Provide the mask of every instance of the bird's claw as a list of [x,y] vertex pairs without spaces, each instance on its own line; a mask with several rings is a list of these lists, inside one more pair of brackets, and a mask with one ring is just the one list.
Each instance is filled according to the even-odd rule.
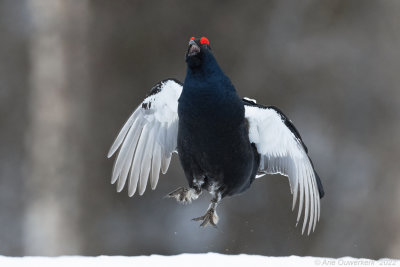
[[215,209],[211,208],[212,209],[207,210],[206,214],[200,217],[194,218],[191,220],[196,221],[202,221],[202,224],[201,222],[200,227],[204,227],[208,225],[209,224],[215,227],[217,227],[217,224],[219,219]]
[[171,198],[175,198],[178,202],[186,204],[192,202],[190,201],[197,199],[198,197],[198,193],[197,195],[194,189],[189,189],[182,187],[180,187],[175,190],[169,193],[166,197]]

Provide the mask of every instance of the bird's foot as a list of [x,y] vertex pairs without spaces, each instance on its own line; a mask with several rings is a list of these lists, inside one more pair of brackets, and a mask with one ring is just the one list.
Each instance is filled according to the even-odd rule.
[[209,224],[215,227],[216,227],[218,222],[219,218],[216,212],[215,208],[209,208],[206,213],[206,214],[200,217],[194,218],[191,220],[198,221],[202,221],[202,224],[201,222],[200,227],[204,227],[208,225]]
[[166,197],[170,198],[174,198],[179,202],[184,204],[191,203],[191,201],[197,199],[201,192],[200,190],[200,193],[196,192],[196,190],[191,188],[190,189],[182,187],[180,187],[175,190],[169,193]]

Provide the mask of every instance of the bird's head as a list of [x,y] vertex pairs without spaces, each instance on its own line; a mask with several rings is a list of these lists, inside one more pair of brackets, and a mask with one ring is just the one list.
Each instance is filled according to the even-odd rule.
[[193,37],[191,37],[189,41],[188,49],[186,55],[186,61],[189,67],[192,68],[196,68],[201,66],[204,61],[204,58],[211,53],[211,49],[209,41],[206,37],[197,38]]

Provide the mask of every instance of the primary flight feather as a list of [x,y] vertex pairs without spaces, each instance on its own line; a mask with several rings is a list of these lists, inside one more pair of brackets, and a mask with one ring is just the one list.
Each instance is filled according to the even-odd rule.
[[112,183],[117,182],[118,193],[128,184],[128,195],[133,196],[137,190],[142,196],[150,179],[151,189],[155,189],[159,179],[160,171],[165,174],[168,169],[173,152],[177,152],[188,182],[188,188],[182,186],[167,195],[187,204],[197,198],[205,190],[212,194],[213,198],[206,214],[193,220],[201,221],[201,227],[210,224],[215,226],[218,222],[216,207],[223,197],[239,194],[249,188],[255,178],[268,174],[280,174],[288,177],[293,200],[292,210],[299,202],[297,223],[303,215],[302,234],[307,229],[308,234],[313,231],[320,216],[320,199],[324,194],[321,180],[315,171],[307,149],[299,133],[290,120],[276,107],[259,105],[253,100],[239,97],[229,78],[223,73],[211,51],[210,44],[206,37],[198,38],[191,37],[186,55],[187,73],[183,84],[175,79],[166,79],[156,84],[145,99],[132,114],[121,130],[108,153],[109,158],[119,149],[112,173]]

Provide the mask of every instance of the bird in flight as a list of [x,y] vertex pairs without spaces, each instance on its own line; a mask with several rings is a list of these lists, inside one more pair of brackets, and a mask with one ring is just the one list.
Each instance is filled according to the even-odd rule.
[[209,40],[205,37],[199,38],[192,37],[189,41],[186,57],[187,71],[184,83],[174,79],[166,79],[156,84],[123,126],[110,149],[107,157],[111,157],[119,148],[112,173],[112,183],[117,183],[118,193],[128,184],[128,195],[133,196],[137,190],[140,196],[144,193],[149,179],[152,190],[156,188],[159,178],[160,170],[163,174],[167,172],[173,152],[177,153],[188,183],[188,187],[180,187],[167,195],[182,203],[189,203],[199,197],[204,190],[209,192],[213,197],[205,214],[192,220],[201,221],[201,226],[211,225],[216,226],[219,219],[216,212],[217,205],[224,197],[236,195],[248,189],[255,179],[268,174],[280,174],[288,177],[291,191],[293,195],[292,210],[296,205],[296,201],[299,197],[297,225],[304,209],[302,233],[307,229],[308,234],[313,231],[320,216],[320,199],[324,194],[321,181],[308,154],[308,150],[293,123],[277,107],[258,105],[255,100],[239,97],[235,88],[218,64],[212,52]]

